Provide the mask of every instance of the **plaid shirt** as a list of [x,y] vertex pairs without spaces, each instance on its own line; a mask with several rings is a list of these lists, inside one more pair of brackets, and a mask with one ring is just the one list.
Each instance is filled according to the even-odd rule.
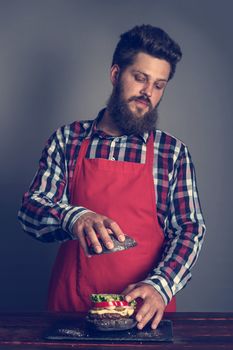
[[[70,205],[71,189],[71,182],[82,141],[89,137],[91,141],[85,157],[90,158],[103,158],[118,161],[145,163],[146,151],[146,143],[148,139],[148,133],[138,136],[129,136],[113,137],[97,130],[96,125],[103,112],[102,110],[96,120],[75,122],[60,128],[52,135],[43,151],[38,170],[29,189],[25,194],[19,214],[19,219],[24,230],[33,237],[43,242],[64,241],[76,238],[72,234],[73,223],[84,213],[89,209]],[[179,140],[164,132],[157,129],[154,133],[154,157],[153,174],[156,199],[158,221],[164,233],[166,243],[163,256],[160,263],[150,273],[144,282],[152,285],[160,293],[167,304],[176,293],[183,288],[191,277],[190,270],[197,258],[202,244],[205,231],[205,227],[199,202],[194,169],[187,147]]]

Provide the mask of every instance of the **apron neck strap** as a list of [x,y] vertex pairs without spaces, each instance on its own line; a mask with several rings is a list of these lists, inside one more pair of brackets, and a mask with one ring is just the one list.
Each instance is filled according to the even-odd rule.
[[151,167],[153,167],[154,157],[154,136],[153,132],[151,132],[148,138],[148,140],[146,146],[147,146],[146,149],[146,164]]

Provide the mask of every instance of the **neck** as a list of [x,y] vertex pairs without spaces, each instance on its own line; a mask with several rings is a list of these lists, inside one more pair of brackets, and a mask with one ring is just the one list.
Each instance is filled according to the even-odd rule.
[[98,123],[97,128],[102,131],[103,131],[107,134],[113,136],[120,136],[122,135],[121,131],[117,128],[109,113],[106,109],[102,118]]

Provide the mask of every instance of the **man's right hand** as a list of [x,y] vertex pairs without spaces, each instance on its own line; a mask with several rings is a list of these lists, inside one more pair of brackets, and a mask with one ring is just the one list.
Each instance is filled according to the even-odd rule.
[[96,253],[102,253],[102,248],[99,240],[101,240],[108,249],[113,249],[113,243],[110,236],[114,234],[117,239],[122,243],[125,239],[124,234],[119,226],[116,222],[109,218],[105,216],[92,212],[86,212],[76,221],[73,227],[73,234],[78,238],[81,245],[85,253],[85,255],[89,257],[87,239],[93,247]]

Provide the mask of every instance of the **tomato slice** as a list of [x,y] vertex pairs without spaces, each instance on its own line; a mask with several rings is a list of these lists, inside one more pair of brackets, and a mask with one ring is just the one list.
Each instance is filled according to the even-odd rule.
[[124,306],[128,306],[130,304],[126,301],[110,301],[108,302],[104,301],[102,302],[97,302],[93,303],[93,306],[96,308],[104,308],[112,306],[116,306],[120,307]]

